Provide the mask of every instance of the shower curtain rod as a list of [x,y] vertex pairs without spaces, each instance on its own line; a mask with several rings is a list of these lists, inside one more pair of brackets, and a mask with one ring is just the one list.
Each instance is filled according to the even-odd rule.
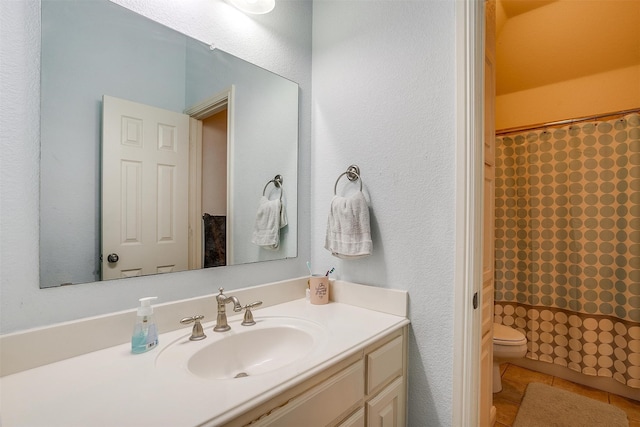
[[595,115],[571,119],[567,119],[558,121],[542,123],[532,125],[528,125],[497,130],[495,135],[501,135],[542,128],[555,127],[580,122],[589,121],[599,119],[612,119],[624,116],[625,115],[633,113],[640,112],[640,108],[635,108],[633,109],[626,110],[610,113],[606,113]]

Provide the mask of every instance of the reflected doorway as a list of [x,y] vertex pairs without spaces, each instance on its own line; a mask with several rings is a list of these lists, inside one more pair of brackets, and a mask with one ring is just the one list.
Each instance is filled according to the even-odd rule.
[[227,168],[228,110],[225,105],[224,109],[202,120],[202,197],[202,235],[203,242],[202,267],[207,268],[227,265],[226,256],[226,247],[227,235],[226,231],[227,209]]
[[229,265],[233,265],[233,248],[232,223],[233,201],[232,193],[233,183],[232,151],[233,136],[231,131],[233,120],[233,104],[234,86],[232,86],[197,105],[190,108],[184,112],[190,116],[190,162],[189,193],[189,268],[195,269]]

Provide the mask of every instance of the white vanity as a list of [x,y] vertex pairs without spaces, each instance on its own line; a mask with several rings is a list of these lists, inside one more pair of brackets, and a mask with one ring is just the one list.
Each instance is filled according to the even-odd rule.
[[[359,285],[340,281],[332,282],[332,301],[325,305],[311,305],[304,297],[306,277],[282,282],[227,292],[246,304],[259,300],[264,304],[252,312],[257,325],[241,326],[242,314],[229,315],[230,332],[213,332],[216,309],[214,295],[156,306],[156,319],[161,333],[158,348],[140,355],[131,355],[128,341],[135,316],[134,310],[0,337],[2,366],[0,415],[2,426],[202,426],[367,426],[405,425],[407,350],[407,292]],[[203,314],[204,340],[190,342],[191,327],[180,325],[180,318]],[[101,334],[108,345],[100,344]]]

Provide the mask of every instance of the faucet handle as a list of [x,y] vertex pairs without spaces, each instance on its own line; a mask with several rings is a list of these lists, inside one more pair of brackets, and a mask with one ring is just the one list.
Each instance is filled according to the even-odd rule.
[[257,301],[246,305],[247,306],[245,306],[241,308],[246,310],[245,313],[243,321],[240,325],[247,326],[255,325],[256,323],[253,318],[253,313],[252,315],[251,309],[259,306],[262,305],[262,301]]
[[192,333],[189,339],[193,341],[197,341],[206,338],[206,336],[204,333],[203,328],[201,324],[201,320],[205,317],[202,315],[198,315],[190,317],[186,317],[180,320],[180,323],[186,325],[191,323],[195,323],[192,330]]

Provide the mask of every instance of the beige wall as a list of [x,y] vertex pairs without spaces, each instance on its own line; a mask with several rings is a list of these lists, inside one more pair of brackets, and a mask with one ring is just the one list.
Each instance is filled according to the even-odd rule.
[[497,0],[496,87],[496,130],[504,129],[640,108],[640,7],[640,1],[636,0],[612,2],[608,0],[585,1],[565,0]]
[[203,120],[202,169],[203,178],[202,197],[202,207],[203,213],[208,213],[211,215],[221,215],[226,216],[227,212],[227,111],[226,109],[216,114]]
[[508,128],[586,116],[602,113],[606,113],[635,108],[640,108],[640,65],[624,68],[571,80],[498,96],[496,100],[496,129],[500,130]]

